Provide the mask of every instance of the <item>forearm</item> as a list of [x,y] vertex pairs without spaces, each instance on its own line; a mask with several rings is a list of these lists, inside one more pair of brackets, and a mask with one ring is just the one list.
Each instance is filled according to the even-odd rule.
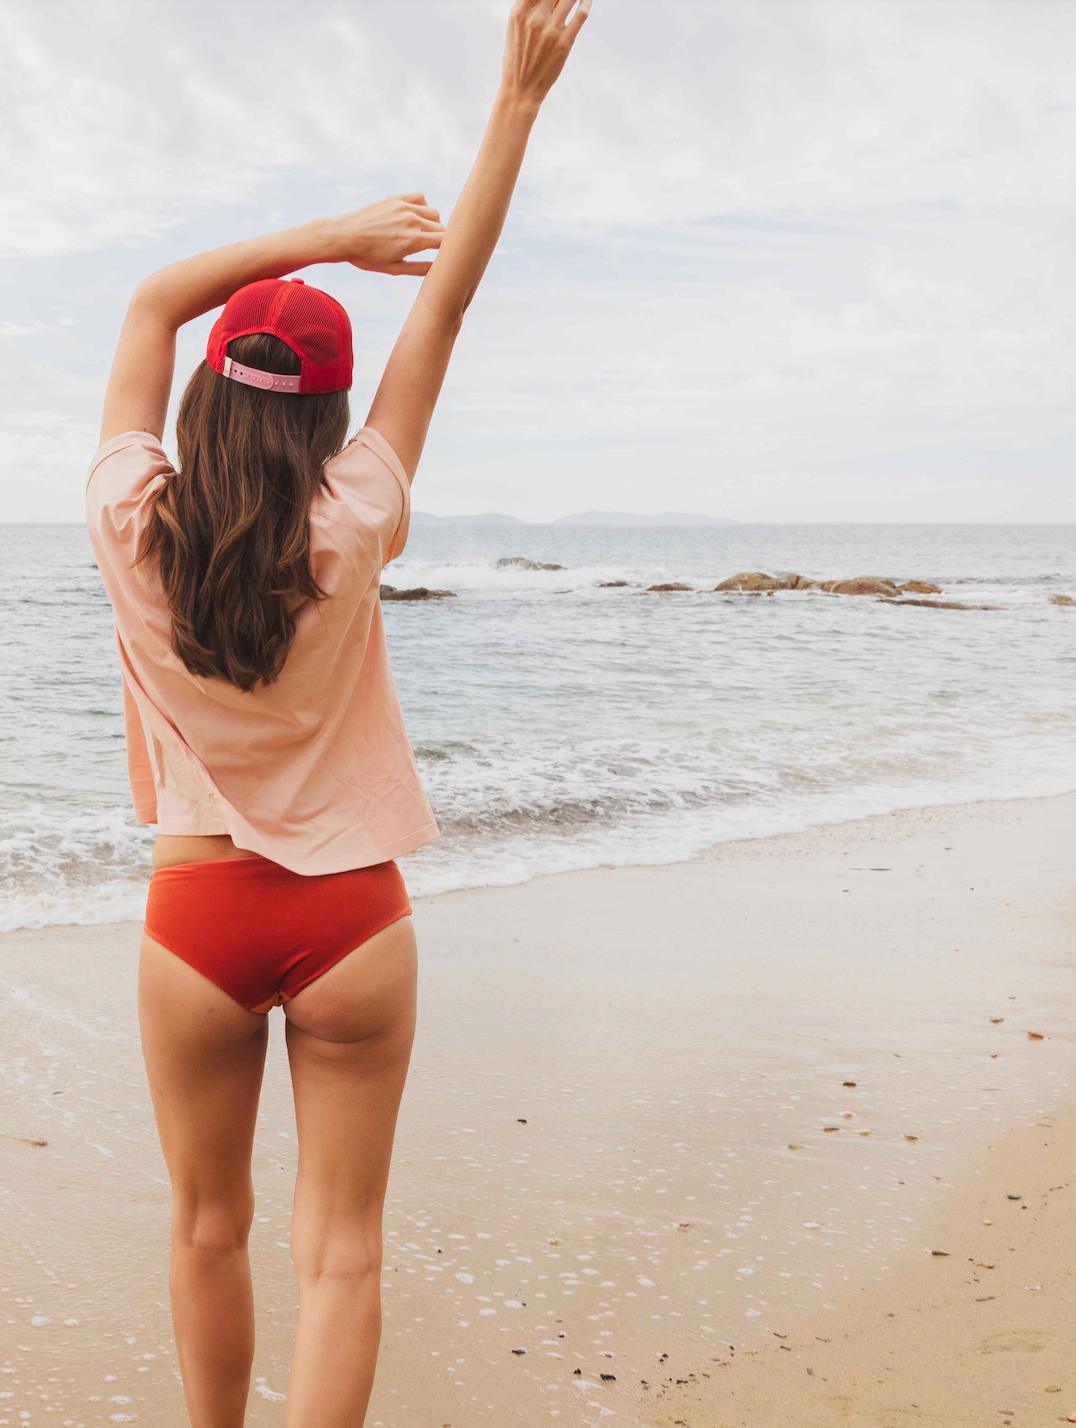
[[312,263],[336,260],[334,220],[318,219],[298,226],[217,248],[168,265],[144,280],[136,290],[130,307],[174,331],[191,320],[225,303],[238,288],[260,279],[280,277]]
[[539,106],[535,100],[520,97],[502,88],[496,99],[482,143],[468,179],[450,217],[435,263],[424,281],[415,305],[441,313],[449,322],[458,321],[474,296],[502,231]]
[[391,354],[366,422],[395,449],[409,477],[414,475],[464,313],[476,291],[499,238],[540,104],[559,75],[590,8],[590,0],[516,0],[509,17],[501,84],[476,161],[441,240],[439,252],[423,284]]

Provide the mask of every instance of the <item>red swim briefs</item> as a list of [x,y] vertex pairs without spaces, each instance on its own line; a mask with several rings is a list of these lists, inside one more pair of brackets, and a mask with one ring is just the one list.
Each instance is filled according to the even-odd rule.
[[194,968],[251,1011],[262,1011],[294,996],[379,931],[412,912],[403,879],[394,861],[332,874],[302,876],[258,855],[174,865],[155,871],[150,882],[144,930],[148,936]]

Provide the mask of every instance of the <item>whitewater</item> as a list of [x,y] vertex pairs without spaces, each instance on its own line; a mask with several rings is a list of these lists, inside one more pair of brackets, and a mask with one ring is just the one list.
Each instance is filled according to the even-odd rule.
[[[467,527],[415,524],[407,550],[383,577],[394,586],[451,590],[452,599],[384,605],[390,653],[416,759],[442,831],[441,840],[401,861],[412,894],[514,882],[573,867],[678,861],[716,843],[913,806],[1057,793],[1076,789],[1076,609],[1051,603],[1051,595],[1076,593],[1076,531],[1070,526],[990,526]],[[119,675],[110,610],[81,526],[0,526],[0,929],[140,918],[154,830],[134,826],[127,790]],[[827,579],[866,574],[933,581],[963,610],[914,607],[812,591],[782,591],[768,598],[713,593],[717,582],[746,569]],[[563,567],[552,571],[497,564],[508,556]],[[687,593],[650,593],[650,584],[690,584]]]

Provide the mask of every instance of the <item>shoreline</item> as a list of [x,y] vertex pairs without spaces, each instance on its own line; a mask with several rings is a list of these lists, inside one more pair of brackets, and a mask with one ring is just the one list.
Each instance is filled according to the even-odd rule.
[[[586,870],[415,900],[422,964],[420,1026],[386,1207],[385,1334],[369,1428],[518,1423],[738,1425],[732,1389],[813,1428],[797,1376],[785,1412],[784,1359],[806,1368],[774,1338],[853,1315],[856,1299],[906,1294],[941,1221],[974,1180],[982,1145],[1038,1132],[1070,1102],[1074,1067],[1071,841],[1076,795],[904,810],[767,838],[724,843],[685,863]],[[0,1354],[33,1409],[43,1391],[76,1422],[182,1421],[166,1305],[167,1191],[137,1048],[133,991],[138,923],[58,927],[0,934],[0,983],[14,1008],[1,1131],[49,1145],[0,1138],[0,1205],[19,1230],[0,1251],[0,1272],[16,1347]],[[280,1425],[294,1308],[287,1240],[295,1141],[279,1016],[274,1019],[255,1153],[258,1207],[252,1244],[260,1337],[249,1423]],[[806,1364],[832,1386],[872,1349],[848,1323],[848,1352]],[[943,1391],[979,1368],[942,1339],[933,1371]],[[655,1398],[665,1377],[684,1395],[710,1371],[706,1399]],[[48,1380],[57,1354],[72,1365],[70,1388]],[[736,1367],[714,1368],[721,1344],[735,1344]],[[918,1310],[896,1320],[912,1347]],[[1019,1349],[991,1357],[994,1366],[1028,1362]],[[952,1238],[945,1270],[963,1266]]]
[[[631,858],[610,862],[597,860],[568,867],[533,871],[520,878],[439,888],[432,891],[413,894],[413,900],[424,900],[461,892],[466,893],[525,886],[539,880],[612,869],[673,867],[715,855],[720,849],[778,839],[793,838],[889,817],[925,814],[980,807],[1076,797],[1076,788],[1065,788],[1058,792],[1008,795],[1003,797],[977,797],[955,802],[901,804],[894,808],[815,821],[808,817],[804,821],[793,820],[792,826],[771,831],[732,835],[701,845],[690,852],[659,862]],[[0,938],[16,933],[66,927],[79,928],[106,927],[141,921],[141,916],[104,918],[90,921],[28,921],[14,927],[0,927]],[[110,886],[103,883],[98,890],[89,884],[80,895],[90,899]],[[429,849],[438,850],[437,841],[418,851],[418,856]],[[407,872],[407,858],[415,855],[402,855],[405,877]],[[148,886],[149,865],[147,861],[145,882]],[[654,838],[660,840],[661,830],[656,830]],[[116,891],[109,891],[108,896],[117,897]]]

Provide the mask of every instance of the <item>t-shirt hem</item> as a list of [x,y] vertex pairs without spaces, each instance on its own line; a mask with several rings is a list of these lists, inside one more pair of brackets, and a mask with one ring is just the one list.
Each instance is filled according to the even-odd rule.
[[373,853],[357,859],[344,854],[334,857],[293,858],[291,849],[282,850],[271,841],[258,837],[255,829],[221,826],[220,820],[213,820],[213,827],[197,820],[178,826],[170,819],[166,828],[158,827],[158,836],[199,836],[230,835],[236,844],[262,856],[299,875],[314,876],[348,871],[380,864],[414,851],[439,838],[440,831],[435,821],[431,820],[412,832],[377,847]]

